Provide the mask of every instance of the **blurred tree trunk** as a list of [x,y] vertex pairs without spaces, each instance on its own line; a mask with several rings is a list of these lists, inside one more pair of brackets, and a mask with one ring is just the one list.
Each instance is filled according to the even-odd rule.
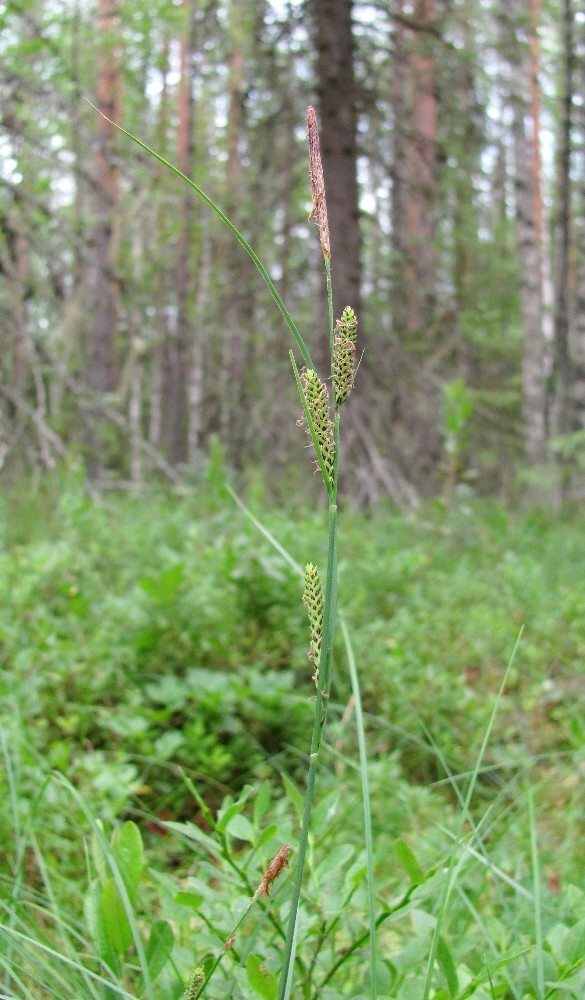
[[[167,312],[165,308],[166,286],[166,269],[160,265],[156,270],[153,291],[154,327],[154,339],[149,391],[149,415],[148,442],[159,449],[163,438],[163,395],[168,341],[167,322]],[[170,43],[166,33],[162,41],[161,51],[158,62],[161,81],[161,89],[155,137],[155,149],[166,153],[168,138],[169,116],[169,95]],[[158,196],[155,209],[155,236],[153,254],[156,249],[156,240],[164,230],[164,217],[168,209],[165,198]],[[159,193],[164,190],[165,181],[168,177],[167,168],[157,162],[155,170]]]
[[29,371],[28,357],[29,353],[29,332],[27,312],[27,299],[30,293],[30,262],[29,229],[24,225],[25,209],[22,204],[21,209],[22,215],[17,224],[18,228],[11,235],[13,255],[12,267],[13,287],[12,307],[14,324],[13,333],[13,385],[20,395],[25,395]]
[[454,194],[455,200],[453,224],[453,279],[456,316],[460,318],[474,308],[474,298],[477,293],[477,250],[479,225],[476,204],[476,192],[475,179],[480,171],[481,140],[477,119],[474,73],[476,62],[475,45],[470,24],[467,20],[463,25],[466,57],[455,85],[458,112],[457,119],[458,128],[454,133],[449,151],[451,156],[456,159],[456,174],[454,180]]
[[[433,320],[436,298],[436,252],[435,247],[438,188],[438,116],[434,53],[436,22],[436,0],[416,0],[412,17],[405,20],[403,0],[397,0],[394,37],[395,43],[392,95],[394,130],[393,248],[395,261],[395,296],[398,307],[398,319],[403,332],[412,333],[427,330]],[[409,19],[416,29],[408,27]]]
[[331,245],[331,265],[335,315],[339,316],[347,305],[351,305],[361,320],[361,287],[360,236],[357,176],[357,126],[356,87],[354,69],[354,41],[352,23],[352,0],[314,0],[313,7],[315,22],[316,70],[321,132],[320,137],[328,210]]
[[89,370],[86,378],[91,387],[98,392],[107,393],[114,391],[116,383],[115,338],[118,319],[117,231],[120,195],[119,169],[115,154],[116,129],[113,123],[120,121],[121,83],[121,61],[118,0],[99,0],[97,24],[99,41],[97,90],[97,106],[101,114],[97,120],[96,181],[95,190],[96,220],[93,238],[93,326],[88,354]]
[[[573,315],[573,321],[571,325],[571,352],[575,368],[572,395],[576,411],[575,415],[577,425],[581,428],[585,428],[585,101],[581,101],[575,110],[576,150],[578,163],[577,178],[575,189],[575,248],[577,260]],[[578,84],[581,94],[585,94],[585,23],[581,22],[577,27],[575,42],[575,54],[576,64],[579,69]]]
[[571,427],[570,394],[571,368],[569,346],[570,313],[569,308],[569,277],[571,238],[571,164],[574,48],[573,36],[574,32],[572,0],[563,0],[563,53],[564,67],[562,89],[562,108],[558,146],[557,214],[555,229],[555,287],[554,322],[553,389],[551,429],[554,435],[567,434]]
[[437,105],[434,52],[434,41],[430,33],[436,21],[435,0],[416,0],[413,19],[423,31],[418,30],[412,41],[411,61],[412,113],[412,136],[407,148],[408,161],[407,170],[410,183],[407,211],[408,308],[407,327],[409,331],[423,330],[432,322],[436,298],[436,255],[435,248],[438,168],[437,145]]
[[[175,286],[177,301],[176,323],[168,343],[166,391],[165,396],[169,411],[168,415],[169,441],[168,458],[172,466],[187,462],[188,423],[187,414],[188,404],[187,400],[189,345],[193,323],[190,295],[192,290],[193,252],[194,192],[187,184],[183,184],[181,192],[181,215],[175,267]],[[177,151],[177,165],[184,174],[191,177],[193,164],[194,141],[193,55],[195,47],[195,13],[193,0],[183,0],[182,7],[184,20],[180,44],[180,75],[178,100]]]
[[392,289],[393,293],[392,310],[394,332],[399,336],[403,335],[407,328],[407,188],[408,184],[407,161],[408,128],[407,95],[408,70],[404,18],[404,0],[396,0],[395,7],[392,83],[391,99],[393,120],[392,216]]
[[[246,402],[246,360],[250,336],[251,317],[250,300],[246,295],[246,268],[242,266],[245,262],[239,245],[230,236],[226,249],[225,268],[228,281],[228,297],[225,317],[222,367],[220,429],[229,460],[238,468],[242,464],[249,420],[242,420],[243,411],[248,410]],[[243,91],[245,39],[244,8],[241,0],[230,0],[229,11],[227,158],[227,188],[225,200],[226,212],[237,227],[242,225],[244,192],[241,154],[244,143]]]
[[[529,465],[539,465],[544,461],[546,448],[546,401],[544,371],[543,308],[543,250],[539,228],[542,218],[542,190],[536,186],[541,173],[535,161],[540,155],[539,119],[535,112],[538,107],[534,91],[538,78],[538,68],[530,65],[538,50],[534,42],[531,51],[517,39],[518,28],[522,22],[529,36],[539,28],[534,21],[534,8],[527,12],[519,0],[503,0],[502,14],[504,53],[508,61],[510,78],[510,100],[513,116],[512,128],[518,257],[520,277],[520,299],[523,331],[522,354],[522,417],[525,455]],[[532,130],[527,133],[527,122]]]

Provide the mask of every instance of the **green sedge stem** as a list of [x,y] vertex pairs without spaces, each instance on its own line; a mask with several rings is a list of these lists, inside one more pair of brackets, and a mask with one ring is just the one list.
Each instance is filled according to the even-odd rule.
[[335,503],[330,503],[329,512],[329,536],[321,660],[318,678],[312,734],[310,758],[304,802],[303,815],[291,901],[291,908],[289,917],[279,985],[278,1000],[285,1000],[289,983],[289,968],[291,964],[295,934],[309,833],[318,761],[318,756],[326,720],[331,672],[332,647],[336,613],[337,508]]
[[263,263],[244,237],[214,201],[190,178],[133,134],[108,118],[101,111],[88,101],[91,107],[99,113],[104,118],[151,156],[190,186],[215,213],[221,221],[235,237],[251,259],[263,278],[273,299],[278,307],[301,353],[304,363],[308,369],[314,368],[310,354],[296,325],[275,287]]
[[[288,1000],[292,989],[291,967],[296,933],[296,927],[310,827],[319,752],[325,727],[330,690],[332,656],[337,604],[337,493],[339,450],[339,434],[340,418],[337,410],[334,423],[334,472],[327,488],[329,510],[328,539],[321,656],[318,676],[311,742],[311,748],[302,822],[286,937],[278,991],[278,1000]],[[331,274],[329,257],[325,257],[329,321],[330,359],[332,365],[334,331]],[[300,390],[300,380],[293,358],[293,366]],[[320,449],[316,447],[316,452],[321,464]],[[329,477],[324,477],[326,485]]]
[[370,975],[370,987],[372,1000],[376,1000],[378,994],[377,971],[377,942],[375,912],[375,891],[373,857],[373,843],[369,783],[367,767],[367,752],[365,736],[365,728],[358,673],[354,652],[348,626],[344,616],[340,614],[340,628],[342,633],[350,676],[354,705],[359,752],[364,818],[364,837],[367,860],[367,887],[371,974]]
[[326,281],[328,308],[329,337],[330,341],[330,356],[333,360],[334,342],[334,324],[333,301],[330,257],[325,256]]

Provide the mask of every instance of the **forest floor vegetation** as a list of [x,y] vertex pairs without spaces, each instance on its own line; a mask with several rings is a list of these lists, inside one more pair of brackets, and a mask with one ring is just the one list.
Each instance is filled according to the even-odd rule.
[[[4,496],[0,513],[0,725],[0,996],[7,997],[181,998],[192,969],[222,963],[204,991],[206,997],[275,997],[291,878],[283,859],[273,886],[263,874],[284,844],[292,846],[289,864],[293,867],[315,690],[306,651],[308,627],[299,577],[211,478],[200,489],[178,495],[111,496],[97,506],[74,481],[53,494]],[[580,513],[516,512],[493,503],[454,500],[451,509],[432,504],[410,518],[384,508],[368,516],[342,509],[339,551],[339,598],[359,672],[368,755],[375,876],[380,998],[582,998],[585,993],[585,687],[583,680],[585,649],[585,550]],[[294,996],[324,1000],[369,996],[364,842],[354,705],[343,643],[338,633],[327,731],[320,766],[297,935]],[[249,503],[270,534],[301,564],[309,551],[324,558],[324,513],[270,509],[259,496]],[[438,916],[442,925],[430,978],[426,964]]]

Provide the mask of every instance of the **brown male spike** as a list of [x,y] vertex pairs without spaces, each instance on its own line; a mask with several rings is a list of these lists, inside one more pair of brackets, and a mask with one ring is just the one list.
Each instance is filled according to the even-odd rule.
[[330,258],[330,242],[324,179],[320,150],[319,136],[315,109],[310,105],[307,110],[307,120],[309,155],[309,169],[313,204],[309,216],[309,220],[316,216],[320,234],[321,247],[325,258]]
[[263,876],[260,884],[254,895],[255,900],[261,895],[269,896],[269,890],[270,886],[276,878],[288,864],[288,856],[291,852],[291,848],[288,844],[284,844],[280,849],[277,854],[268,866]]

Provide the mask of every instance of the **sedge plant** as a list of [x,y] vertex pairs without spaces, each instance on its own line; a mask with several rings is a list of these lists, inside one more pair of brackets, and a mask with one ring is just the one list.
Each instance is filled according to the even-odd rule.
[[[317,119],[314,107],[308,106],[307,126],[312,207],[308,220],[316,219],[324,263],[328,308],[328,333],[332,400],[330,400],[327,381],[318,374],[306,344],[263,264],[247,241],[212,199],[192,180],[131,133],[116,126],[149,154],[187,183],[220,218],[250,257],[262,276],[291,333],[302,359],[301,369],[291,349],[290,357],[303,411],[301,420],[312,443],[317,467],[323,479],[328,509],[327,559],[324,577],[312,562],[305,565],[303,600],[308,612],[310,633],[308,657],[313,666],[312,680],[315,686],[314,710],[302,823],[295,863],[291,902],[278,989],[278,1000],[286,1000],[291,994],[296,928],[315,792],[319,755],[325,729],[330,690],[337,603],[337,557],[339,452],[341,408],[353,388],[355,370],[357,319],[351,306],[347,306],[338,320],[334,321],[331,273],[331,251],[324,176],[320,151]],[[289,846],[285,843],[266,871],[261,885],[267,889],[276,866],[277,874],[288,864]],[[189,1000],[202,995],[217,962],[205,977],[197,968],[187,990]],[[375,972],[372,968],[373,991],[375,997]]]

